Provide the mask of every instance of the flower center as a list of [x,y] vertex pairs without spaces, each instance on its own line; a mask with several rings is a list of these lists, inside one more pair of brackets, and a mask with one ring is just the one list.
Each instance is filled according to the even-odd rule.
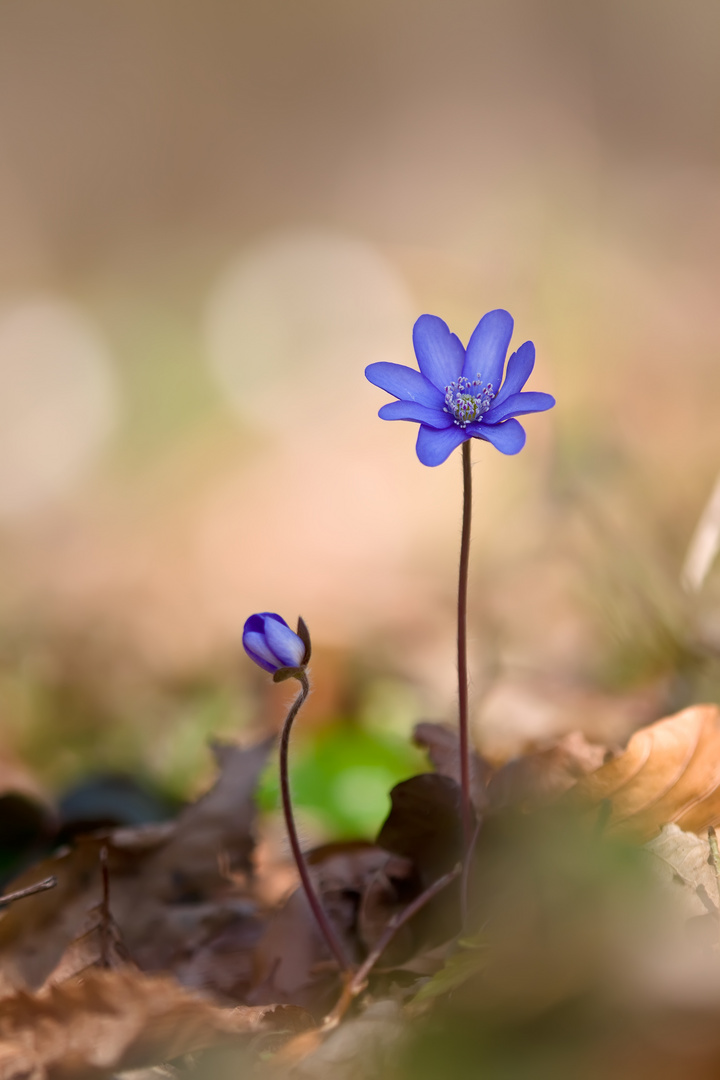
[[452,383],[445,387],[445,405],[443,410],[453,415],[455,423],[459,426],[464,427],[469,423],[482,419],[482,415],[487,412],[495,395],[492,384],[482,385],[481,377],[479,373],[473,381],[462,376]]

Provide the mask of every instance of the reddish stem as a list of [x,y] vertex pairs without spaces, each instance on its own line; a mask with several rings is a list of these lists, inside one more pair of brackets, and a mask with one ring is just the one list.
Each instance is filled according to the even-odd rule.
[[331,952],[334,956],[342,972],[350,973],[352,968],[339,937],[331,923],[313,884],[305,857],[302,851],[295,823],[290,792],[288,760],[290,732],[294,721],[309,692],[309,683],[304,669],[296,676],[300,682],[302,689],[289,711],[283,726],[280,741],[280,785],[283,810],[292,852],[306,897],[321,932]]
[[468,859],[474,833],[473,812],[471,794],[469,728],[467,647],[467,603],[472,505],[472,482],[470,452],[470,439],[462,443],[463,491],[463,513],[459,572],[457,641],[458,663],[459,740],[461,784],[461,803],[464,844],[464,862]]

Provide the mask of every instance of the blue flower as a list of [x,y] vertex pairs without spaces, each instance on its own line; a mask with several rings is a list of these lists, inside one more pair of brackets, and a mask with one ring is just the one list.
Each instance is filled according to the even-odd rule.
[[488,441],[504,454],[515,454],[523,448],[526,435],[516,416],[550,409],[556,402],[551,395],[539,392],[521,392],[533,369],[536,351],[532,342],[525,342],[510,357],[504,379],[505,360],[513,329],[513,319],[506,310],[498,309],[485,314],[473,332],[466,350],[458,338],[439,317],[427,314],[421,315],[413,327],[413,343],[420,371],[389,362],[372,363],[364,370],[368,381],[398,398],[379,409],[381,419],[414,421],[420,424],[416,447],[418,457],[427,467],[442,464],[456,447],[472,437]]
[[[245,622],[242,638],[243,646],[248,656],[256,663],[267,671],[273,673],[284,667],[298,668],[305,665],[309,657],[309,637],[306,641],[298,634],[292,631],[288,625],[278,614],[265,612],[251,615]],[[300,620],[298,629],[306,633],[304,623]]]

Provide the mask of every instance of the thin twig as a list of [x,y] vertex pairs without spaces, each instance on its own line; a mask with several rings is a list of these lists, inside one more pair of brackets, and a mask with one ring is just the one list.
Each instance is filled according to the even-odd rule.
[[324,1033],[337,1027],[352,1002],[366,987],[368,976],[398,931],[424,907],[451,883],[462,874],[462,865],[458,864],[450,871],[436,880],[400,912],[395,914],[389,921],[379,939],[362,964],[346,981],[340,999],[332,1011],[323,1022],[322,1029]]
[[341,942],[330,921],[313,884],[307,864],[300,843],[295,822],[290,791],[288,759],[290,733],[293,722],[309,692],[309,682],[303,669],[297,676],[301,684],[301,690],[289,711],[283,726],[280,742],[280,784],[283,810],[291,848],[307,900],[320,930],[331,952],[334,956],[342,972],[349,976],[352,968]]
[[108,969],[111,965],[110,951],[112,919],[110,909],[110,896],[108,862],[108,850],[107,845],[102,845],[99,855],[100,860],[102,884],[102,897],[100,907],[100,920],[99,924],[101,952],[100,959],[100,966]]
[[57,885],[57,879],[54,875],[44,880],[28,887],[0,897],[0,909],[10,905],[16,901],[43,891],[53,888]]

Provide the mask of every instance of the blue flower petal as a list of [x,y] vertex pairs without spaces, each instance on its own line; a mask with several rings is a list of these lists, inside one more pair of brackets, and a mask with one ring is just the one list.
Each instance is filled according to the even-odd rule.
[[253,632],[262,633],[264,629],[264,619],[266,612],[249,616],[244,625],[243,632],[243,636],[249,632]]
[[530,391],[511,395],[499,405],[493,405],[483,417],[483,423],[497,424],[509,417],[529,413],[546,411],[555,405],[555,398],[546,393]]
[[513,320],[509,313],[501,308],[487,313],[479,322],[468,343],[463,371],[463,375],[471,381],[480,375],[483,385],[490,383],[497,392],[501,384],[506,355],[513,329]]
[[251,631],[243,634],[243,647],[252,660],[267,671],[272,673],[282,666],[267,644],[264,636],[256,631]]
[[268,619],[265,624],[265,635],[267,644],[279,661],[279,666],[298,666],[302,664],[305,652],[305,646],[301,639],[283,622],[276,622]]
[[286,627],[288,626],[287,622],[279,614],[271,612],[263,612],[256,616],[263,620],[262,627],[262,632],[266,632],[266,625],[265,620],[272,619]]
[[518,453],[524,446],[526,439],[525,431],[516,419],[508,419],[502,423],[496,424],[487,424],[483,422],[476,424],[468,425],[467,432],[472,428],[472,435],[489,442],[504,454],[511,455]]
[[451,333],[446,323],[437,316],[425,314],[418,318],[413,327],[413,343],[421,373],[436,387],[444,393],[445,387],[458,379],[462,372],[465,351],[457,335]]
[[454,449],[470,437],[469,428],[463,429],[453,423],[452,427],[442,430],[438,430],[422,424],[419,430],[416,446],[417,457],[424,465],[432,467],[442,464]]
[[383,406],[379,411],[378,416],[385,420],[403,420],[421,422],[433,428],[440,429],[448,427],[454,423],[453,418],[439,407],[433,409],[423,405],[408,401],[394,401]]
[[403,400],[414,401],[429,407],[442,403],[444,399],[443,393],[439,390],[420,372],[406,366],[388,362],[378,362],[369,365],[365,370],[366,377],[370,382],[398,398]]
[[527,341],[511,356],[508,362],[505,380],[495,400],[493,407],[500,404],[513,394],[518,393],[522,390],[533,369],[535,361],[535,347],[531,341]]

